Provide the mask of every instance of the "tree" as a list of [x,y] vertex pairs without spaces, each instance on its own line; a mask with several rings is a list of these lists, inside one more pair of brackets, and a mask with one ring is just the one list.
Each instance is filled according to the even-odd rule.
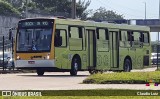
[[[72,4],[72,0],[28,0],[28,4],[27,5],[27,0],[4,0],[2,1],[7,1],[9,3],[14,7],[20,11],[21,13],[25,11],[26,10],[26,6],[28,7],[28,11],[33,13],[37,13],[37,12],[41,14],[49,14],[57,16],[60,16],[71,17]],[[76,9],[77,7],[76,12],[77,12],[76,14],[77,18],[84,19],[86,19],[88,14],[89,14],[89,11],[87,9],[90,4],[91,1],[89,0],[79,0],[76,4]]]
[[109,21],[123,19],[123,15],[120,15],[115,12],[111,10],[106,10],[105,8],[101,7],[98,9],[97,9],[95,13],[90,17],[87,19],[98,21]]
[[79,1],[76,5],[77,11],[76,9],[77,14],[76,12],[77,18],[86,19],[87,19],[87,17],[89,14],[91,10],[87,10],[88,6],[90,5],[91,1],[84,2],[86,1],[84,0],[85,1],[79,0]]
[[[72,0],[46,0],[48,1],[44,0],[33,0],[31,1],[35,2],[36,8],[44,12],[46,12],[52,14],[69,17],[71,17]],[[79,0],[76,4],[76,9],[77,7],[76,12],[77,12],[76,14],[77,18],[86,18],[88,14],[89,14],[87,10],[86,10],[90,4],[91,1],[89,0],[88,1],[84,0]]]
[[22,4],[26,1],[24,0],[2,0],[2,1],[10,3],[13,7],[18,8],[22,6]]
[[[26,10],[26,6],[28,6],[28,10],[32,10],[35,9],[35,3],[33,2],[31,1],[33,0],[2,0],[9,3],[15,8],[21,12],[25,11]],[[28,1],[28,3],[26,2]]]
[[4,1],[0,1],[0,13],[1,15],[14,16],[20,16],[20,14],[18,10],[13,7],[13,6],[8,3]]

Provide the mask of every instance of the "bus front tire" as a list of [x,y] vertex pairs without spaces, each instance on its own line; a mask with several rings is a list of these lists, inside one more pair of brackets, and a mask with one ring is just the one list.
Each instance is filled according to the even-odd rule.
[[37,69],[37,72],[38,76],[43,76],[44,74],[44,70],[40,69]]
[[78,71],[78,69],[80,65],[77,58],[73,59],[71,67],[70,75],[72,76],[76,76]]
[[130,72],[131,68],[131,61],[129,59],[125,59],[124,66],[124,72]]
[[95,70],[89,70],[90,75],[93,75],[95,72]]

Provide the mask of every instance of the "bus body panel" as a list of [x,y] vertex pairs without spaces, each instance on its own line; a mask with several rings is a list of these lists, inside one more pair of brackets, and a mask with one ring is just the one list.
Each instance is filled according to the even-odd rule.
[[[58,68],[65,69],[71,69],[71,64],[72,60],[75,55],[79,55],[81,60],[81,69],[83,70],[87,70],[87,57],[86,44],[85,46],[86,41],[85,36],[83,36],[83,39],[79,39],[69,38],[68,35],[69,35],[68,31],[68,27],[72,25],[68,24],[65,25],[61,23],[62,24],[57,24],[56,22],[56,30],[60,30],[62,35],[61,35],[64,42],[61,43],[63,43],[62,45],[64,46],[56,47],[55,48],[55,53],[56,65]],[[64,35],[65,33],[65,37]],[[84,35],[86,34],[82,34]],[[83,40],[83,44],[82,41]]]

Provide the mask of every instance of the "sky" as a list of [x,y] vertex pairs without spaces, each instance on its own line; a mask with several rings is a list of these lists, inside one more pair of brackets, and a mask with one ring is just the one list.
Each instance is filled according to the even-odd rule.
[[[146,18],[149,19],[158,19],[159,17],[159,0],[91,0],[91,3],[89,7],[88,8],[88,9],[92,9],[95,10],[99,8],[100,7],[104,7],[108,10],[112,10],[119,14],[123,15],[125,19],[145,19],[145,2],[146,4]],[[158,39],[157,34],[152,32],[151,35],[151,40],[154,41]]]

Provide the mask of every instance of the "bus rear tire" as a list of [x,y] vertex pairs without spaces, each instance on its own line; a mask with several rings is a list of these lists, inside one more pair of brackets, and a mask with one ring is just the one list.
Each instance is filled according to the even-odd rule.
[[99,73],[98,72],[98,70],[89,70],[89,72],[91,75]]
[[78,69],[80,65],[78,61],[80,61],[76,58],[74,58],[72,62],[71,67],[70,75],[72,76],[76,76],[78,71]]
[[90,75],[92,75],[96,72],[94,70],[89,70]]
[[39,76],[43,76],[44,74],[44,70],[40,69],[37,69],[37,75]]
[[124,72],[130,72],[131,68],[131,61],[129,59],[125,59],[124,64]]

